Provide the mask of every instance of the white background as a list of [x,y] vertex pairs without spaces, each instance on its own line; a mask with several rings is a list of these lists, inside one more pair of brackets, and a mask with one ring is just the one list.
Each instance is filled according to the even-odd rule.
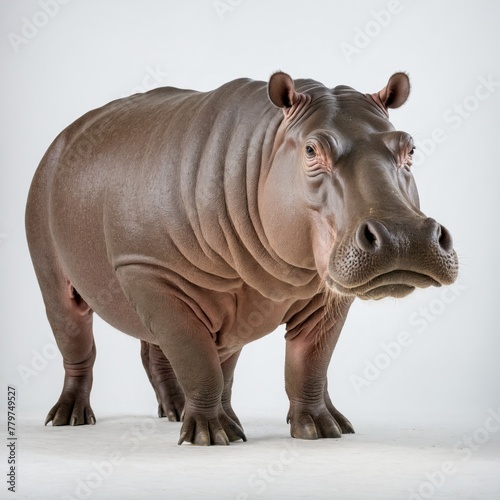
[[[309,0],[251,0],[125,1],[71,0],[65,5],[53,3],[50,15],[44,13],[43,1],[0,1],[1,110],[0,257],[1,388],[14,383],[18,388],[19,416],[35,416],[40,423],[61,392],[63,373],[60,355],[55,356],[51,334],[28,252],[24,232],[24,208],[30,181],[45,150],[60,131],[85,112],[118,97],[164,85],[209,90],[242,75],[264,81],[278,68],[297,78],[315,78],[330,87],[344,83],[364,92],[380,91],[393,71],[405,70],[409,73],[413,89],[408,103],[390,114],[393,125],[414,135],[418,150],[414,170],[424,211],[451,230],[462,268],[455,290],[433,289],[418,291],[405,299],[354,303],[330,367],[330,392],[337,407],[355,423],[379,418],[387,435],[403,421],[415,426],[462,425],[471,431],[484,423],[489,411],[500,409],[500,339],[497,315],[499,189],[498,142],[500,107],[500,3],[493,1],[433,1],[385,0],[352,2]],[[96,318],[94,329],[98,353],[91,401],[98,420],[101,415],[154,415],[157,404],[139,359],[139,342],[116,331]],[[236,371],[233,404],[244,425],[263,415],[274,419],[286,434],[285,418],[288,406],[283,386],[284,341],[282,329],[245,348]],[[405,330],[412,341],[388,362],[383,350]],[[498,453],[498,433],[480,446]],[[6,397],[0,396],[3,411]],[[453,456],[451,440],[447,450]],[[408,488],[420,485],[416,479]]]

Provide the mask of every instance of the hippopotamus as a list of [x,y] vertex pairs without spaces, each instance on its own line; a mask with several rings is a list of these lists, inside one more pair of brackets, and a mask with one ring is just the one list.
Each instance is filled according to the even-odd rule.
[[422,212],[411,168],[415,142],[408,133],[394,129],[387,112],[404,104],[410,93],[408,74],[395,72],[381,91],[365,94],[344,85],[329,88],[311,79],[294,80],[284,72],[275,72],[267,82],[239,78],[207,93],[166,87],[116,100],[85,114],[60,133],[46,152],[35,174],[27,200],[26,226],[29,248],[50,324],[63,359],[65,374],[62,394],[45,421],[57,426],[97,423],[89,402],[96,351],[91,324],[94,312],[115,328],[140,340],[142,361],[157,397],[160,415],[182,423],[179,444],[224,445],[247,438],[231,404],[233,373],[243,346],[286,325],[285,389],[290,402],[288,415],[291,437],[306,439],[335,438],[354,431],[350,422],[333,405],[327,390],[327,369],[352,301],[406,296],[418,287],[449,285],[457,278],[458,262],[449,230]]

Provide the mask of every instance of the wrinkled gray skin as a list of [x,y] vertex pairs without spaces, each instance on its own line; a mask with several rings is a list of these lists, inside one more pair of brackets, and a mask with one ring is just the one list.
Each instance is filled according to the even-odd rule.
[[117,329],[142,340],[142,360],[158,399],[160,416],[183,421],[180,440],[202,445],[223,444],[246,438],[230,403],[233,372],[242,347],[286,324],[285,379],[292,436],[307,439],[336,437],[353,431],[350,422],[333,407],[327,391],[327,367],[353,298],[403,297],[416,288],[453,283],[458,271],[457,259],[448,230],[420,212],[417,192],[410,169],[413,141],[407,133],[395,131],[386,112],[403,104],[410,93],[407,75],[397,72],[382,91],[369,95],[341,85],[332,90],[313,80],[293,80],[284,73],[275,73],[268,83],[240,78],[209,93],[163,88],[115,101],[78,119],[58,136],[45,155],[35,175],[28,200],[26,222],[29,247],[51,326],[64,361],[65,376],[62,394],[46,419],[56,425],[95,424],[89,398],[96,352],[92,332],[93,311]]

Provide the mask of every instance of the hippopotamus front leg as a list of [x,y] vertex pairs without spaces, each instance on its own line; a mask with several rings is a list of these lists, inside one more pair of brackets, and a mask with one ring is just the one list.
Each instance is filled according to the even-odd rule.
[[354,433],[353,428],[349,421],[334,407],[330,399],[327,388],[327,370],[332,354],[345,320],[351,301],[338,300],[337,303],[316,308],[313,301],[310,306],[313,312],[303,319],[292,321],[287,324],[285,374],[286,391],[290,401],[290,408],[287,419],[291,426],[290,430],[292,437],[307,439],[330,438],[338,438],[343,433]]
[[177,378],[170,363],[158,346],[141,340],[141,358],[146,372],[155,392],[158,403],[158,417],[167,417],[169,421],[180,421],[185,401],[184,394],[178,383]]
[[[141,340],[141,357],[143,365],[149,380],[155,392],[158,403],[158,417],[167,417],[169,421],[181,421],[185,401],[184,394],[178,383],[177,378],[170,363],[158,346]],[[221,364],[224,380],[224,388],[221,399],[223,408],[227,415],[241,427],[241,424],[231,405],[231,399],[234,370],[241,351],[241,349],[231,356]]]
[[241,428],[224,410],[221,399],[224,388],[224,377],[215,342],[206,324],[198,317],[193,309],[194,305],[176,288],[172,286],[147,266],[132,264],[118,268],[117,273],[121,285],[129,300],[133,304],[143,323],[151,332],[165,356],[170,362],[186,398],[179,445],[185,441],[200,445],[208,445],[213,444],[226,445],[233,441],[246,438]]

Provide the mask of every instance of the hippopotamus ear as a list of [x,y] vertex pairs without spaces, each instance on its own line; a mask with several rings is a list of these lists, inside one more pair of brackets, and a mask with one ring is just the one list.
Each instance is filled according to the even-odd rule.
[[410,84],[408,75],[406,73],[398,72],[391,76],[386,86],[379,92],[371,95],[377,103],[387,110],[389,108],[397,108],[404,104],[408,98],[410,91]]
[[290,108],[299,100],[300,96],[295,90],[294,81],[289,75],[283,72],[276,72],[271,77],[268,84],[268,94],[271,101],[274,105],[280,108]]

